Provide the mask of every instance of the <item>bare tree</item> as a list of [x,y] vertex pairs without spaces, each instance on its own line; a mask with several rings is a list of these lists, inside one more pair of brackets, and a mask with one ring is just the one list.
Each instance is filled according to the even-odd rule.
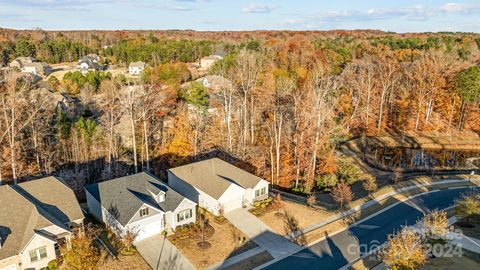
[[336,202],[340,204],[340,208],[343,208],[344,205],[350,203],[352,200],[354,195],[350,188],[348,184],[344,182],[340,182],[338,185],[333,188],[331,194],[333,198]]

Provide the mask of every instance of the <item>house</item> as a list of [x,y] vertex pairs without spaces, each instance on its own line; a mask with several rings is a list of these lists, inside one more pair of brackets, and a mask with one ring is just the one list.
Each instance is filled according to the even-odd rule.
[[21,69],[22,72],[30,73],[34,75],[41,76],[48,76],[51,72],[51,67],[47,64],[43,62],[33,62],[31,63],[25,63],[23,67]]
[[37,61],[35,58],[31,57],[17,57],[17,58],[13,60],[13,61],[9,63],[9,67],[11,68],[22,69],[25,64],[29,64]]
[[196,218],[196,204],[183,196],[150,174],[143,172],[140,173],[86,186],[86,195],[89,212],[96,218],[109,226],[121,236],[130,231],[136,234],[136,242],[164,231],[172,231],[178,226],[195,222]]
[[90,54],[81,58],[78,62],[77,67],[84,76],[88,71],[98,71],[103,70],[103,66],[99,64],[100,58],[98,55],[94,54]]
[[223,57],[219,55],[209,55],[211,56],[207,56],[200,59],[200,68],[205,70],[211,68],[216,61],[224,59],[223,58]]
[[174,168],[168,170],[168,179],[169,185],[183,195],[196,203],[201,207],[206,209],[216,215],[220,215],[222,211],[225,213],[238,208],[251,205],[254,201],[268,198],[268,182],[218,158],[209,159]]
[[209,92],[219,92],[223,90],[224,89],[233,87],[233,86],[232,82],[228,79],[222,76],[216,75],[207,75],[206,77],[200,78],[195,81],[200,82],[201,82],[205,87],[211,89],[209,90],[213,90]]
[[69,240],[72,234],[71,229],[83,223],[84,216],[73,192],[62,180],[54,177],[47,177],[42,179],[34,180],[16,185],[8,186],[9,185],[0,186],[0,269],[4,270],[29,269],[33,270],[45,268],[48,263],[59,256],[59,245]]
[[143,71],[146,66],[146,63],[144,62],[139,61],[137,62],[131,62],[129,65],[129,74],[132,75],[140,75]]

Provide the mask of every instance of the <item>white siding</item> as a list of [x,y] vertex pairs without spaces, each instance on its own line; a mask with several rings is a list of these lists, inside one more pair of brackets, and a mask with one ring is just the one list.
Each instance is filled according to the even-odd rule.
[[245,197],[245,189],[237,185],[233,184],[231,184],[224,193],[218,200],[225,213],[235,209],[241,208],[243,206],[243,202]]
[[[125,227],[125,231],[129,230],[137,234],[136,241],[139,241],[148,237],[161,233],[164,229],[164,213],[158,212],[158,210],[149,207],[149,211],[156,213],[147,217],[135,221],[127,224]],[[143,205],[140,209],[144,208],[147,205]]]
[[[268,197],[269,191],[269,182],[265,180],[261,180],[255,187],[252,191],[251,194],[250,204],[251,202],[252,204],[254,200],[259,199],[264,199]],[[258,190],[263,189],[261,188],[265,187],[266,191],[265,195],[262,196],[258,198],[255,198],[255,191]]]
[[[180,226],[185,224],[194,223],[196,220],[196,208],[195,210],[196,205],[195,203],[185,198],[173,212],[169,212],[167,217],[167,221],[174,230],[177,226]],[[188,219],[178,222],[177,215],[178,213],[188,209],[192,209],[192,217]]]
[[21,257],[17,255],[1,260],[0,261],[0,270],[16,270],[21,268],[17,265],[20,263],[21,263]]
[[[32,270],[37,270],[47,266],[49,262],[56,259],[55,249],[54,246],[54,242],[42,236],[35,234],[34,236],[20,254],[22,264],[22,268]],[[46,258],[33,262],[31,262],[29,252],[30,251],[44,246],[46,246],[47,256]]]

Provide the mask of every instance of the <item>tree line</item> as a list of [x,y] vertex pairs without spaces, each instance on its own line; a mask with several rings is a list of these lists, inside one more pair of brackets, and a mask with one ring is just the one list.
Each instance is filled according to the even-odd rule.
[[[360,174],[348,161],[336,155],[335,148],[341,142],[360,135],[382,135],[390,132],[443,133],[479,133],[480,52],[475,37],[466,35],[447,42],[443,34],[432,34],[428,37],[404,37],[341,35],[326,37],[295,34],[232,43],[226,35],[217,41],[229,54],[211,68],[211,74],[220,76],[224,82],[217,90],[207,90],[197,83],[186,89],[180,86],[191,79],[184,61],[189,61],[211,52],[213,41],[161,41],[149,36],[125,41],[104,50],[105,55],[113,61],[145,60],[153,65],[135,86],[127,86],[121,79],[98,73],[89,75],[70,74],[62,81],[74,83],[77,88],[73,93],[81,102],[75,111],[60,112],[49,94],[42,94],[42,85],[18,87],[13,79],[1,85],[1,130],[5,130],[0,139],[2,179],[8,180],[53,172],[71,165],[75,179],[98,178],[109,178],[129,171],[152,170],[160,175],[165,168],[191,161],[196,157],[216,149],[253,165],[256,174],[281,187],[308,193],[315,189],[331,189],[339,183],[354,183]],[[216,109],[214,113],[206,113],[209,106]]]

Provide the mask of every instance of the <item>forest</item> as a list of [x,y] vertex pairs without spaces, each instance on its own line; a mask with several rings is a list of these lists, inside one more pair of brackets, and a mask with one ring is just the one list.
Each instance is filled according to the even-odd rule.
[[[480,35],[465,33],[432,33],[404,34],[376,31],[310,31],[205,32],[183,31],[80,31],[50,32],[41,30],[21,31],[0,29],[0,65],[5,66],[17,56],[31,56],[51,64],[76,61],[88,53],[98,53],[105,64],[124,66],[133,61],[145,61],[151,66],[137,84],[128,86],[124,78],[103,72],[84,75],[72,73],[37,84],[20,83],[6,74],[0,85],[0,181],[11,182],[52,174],[67,174],[80,191],[83,184],[143,170],[151,171],[163,178],[167,168],[183,164],[213,152],[220,152],[234,160],[246,162],[250,165],[248,169],[279,187],[305,193],[334,186],[340,181],[353,182],[357,173],[336,151],[338,145],[352,138],[365,135],[410,134],[480,136]],[[208,73],[223,77],[227,82],[215,96],[201,85],[193,83],[186,89],[180,86],[194,79],[185,65],[216,51],[226,52],[224,59],[216,62]],[[79,100],[76,109],[66,112],[59,109],[55,100],[45,89],[55,93],[66,92]],[[213,114],[207,112],[211,105],[218,109]]]

